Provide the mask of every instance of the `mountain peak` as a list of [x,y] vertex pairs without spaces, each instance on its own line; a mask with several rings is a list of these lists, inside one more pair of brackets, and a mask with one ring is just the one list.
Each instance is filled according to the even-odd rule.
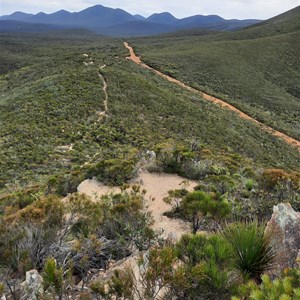
[[175,23],[178,19],[174,17],[171,13],[167,12],[163,12],[161,13],[155,13],[148,17],[147,20],[147,21],[155,23],[170,24],[171,24]]
[[134,17],[138,20],[144,20],[147,19],[143,16],[139,14],[135,14]]

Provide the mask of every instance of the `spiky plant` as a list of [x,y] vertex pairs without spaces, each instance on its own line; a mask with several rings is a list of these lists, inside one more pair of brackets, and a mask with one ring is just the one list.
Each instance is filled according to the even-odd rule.
[[233,249],[234,261],[235,267],[242,275],[244,279],[251,279],[259,283],[261,282],[261,275],[265,272],[271,269],[275,258],[275,252],[271,243],[272,233],[265,233],[264,226],[259,224],[256,222],[251,223],[240,223],[229,226],[224,232],[224,236]]

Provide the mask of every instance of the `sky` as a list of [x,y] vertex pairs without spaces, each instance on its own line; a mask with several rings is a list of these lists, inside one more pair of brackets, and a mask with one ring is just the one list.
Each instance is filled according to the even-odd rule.
[[37,13],[41,11],[47,13],[51,13],[63,9],[73,12],[82,10],[93,5],[100,4],[109,7],[123,9],[133,14],[140,14],[146,17],[154,13],[167,11],[172,13],[176,17],[181,18],[198,14],[205,15],[216,14],[227,19],[233,19],[231,18],[242,19],[250,18],[257,19],[267,19],[300,5],[300,0],[74,0],[14,0],[0,0],[0,15],[10,14],[16,11],[22,11],[28,13]]

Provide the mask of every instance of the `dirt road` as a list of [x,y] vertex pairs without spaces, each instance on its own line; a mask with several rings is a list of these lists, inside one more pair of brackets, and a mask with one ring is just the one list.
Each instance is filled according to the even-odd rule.
[[163,78],[182,87],[187,90],[199,95],[204,99],[219,105],[224,108],[226,108],[238,114],[242,118],[250,121],[258,125],[262,129],[268,132],[274,136],[283,139],[287,143],[297,148],[300,153],[300,141],[290,137],[285,134],[270,127],[262,123],[243,112],[238,109],[232,105],[222,100],[207,94],[201,91],[191,87],[182,82],[155,69],[149,66],[142,61],[135,53],[132,47],[126,42],[124,42],[124,46],[129,50],[130,56],[127,57],[128,60],[130,60],[144,68],[151,70],[158,75]]

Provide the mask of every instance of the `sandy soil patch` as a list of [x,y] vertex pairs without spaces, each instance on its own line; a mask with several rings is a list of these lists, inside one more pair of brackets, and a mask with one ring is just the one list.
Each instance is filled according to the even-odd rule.
[[[164,238],[172,237],[172,239],[176,239],[180,238],[182,234],[190,232],[190,225],[183,221],[178,219],[171,219],[163,215],[164,212],[169,211],[171,207],[163,201],[163,198],[167,196],[169,190],[182,188],[185,187],[191,191],[198,184],[193,181],[187,181],[186,179],[176,175],[170,174],[165,174],[149,173],[144,171],[131,183],[137,183],[141,185],[141,188],[146,190],[146,203],[147,209],[151,212],[154,219],[153,228],[161,233]],[[78,187],[78,193],[84,193],[96,199],[101,196],[112,192],[116,193],[120,192],[120,188],[107,186],[100,183],[97,180],[93,179],[83,181]],[[188,186],[184,185],[183,182],[188,184]]]

